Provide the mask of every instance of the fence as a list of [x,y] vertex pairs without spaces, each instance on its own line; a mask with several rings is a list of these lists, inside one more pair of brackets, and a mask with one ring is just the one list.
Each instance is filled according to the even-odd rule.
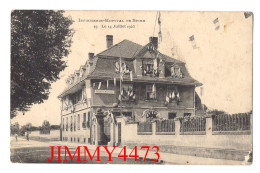
[[137,131],[138,135],[151,135],[152,133],[152,123],[150,122],[140,122],[139,124],[138,122]]
[[183,135],[190,135],[190,134],[194,135],[198,134],[199,135],[206,134],[206,118],[204,117],[196,117],[192,118],[188,117],[183,117],[185,118],[180,118],[180,134]]
[[[172,119],[160,121],[158,120],[154,122],[145,122],[139,122],[137,126],[137,135],[152,135],[154,130],[154,135],[174,135],[177,133],[181,135],[206,135],[206,126],[208,126],[208,131],[211,131],[213,135],[216,134],[233,134],[237,135],[242,134],[251,134],[250,125],[251,113],[244,113],[242,114],[235,114],[229,115],[225,114],[221,115],[215,115],[207,119],[211,121],[206,123],[206,117],[181,117],[176,120],[172,120]],[[176,123],[180,124],[177,128]],[[153,123],[155,124],[153,129]]]
[[175,124],[174,120],[164,120],[162,121],[156,121],[156,135],[174,135],[175,133]]
[[251,114],[247,113],[242,113],[244,114],[237,114],[227,115],[229,114],[218,115],[212,116],[213,132],[214,133],[232,133],[236,132],[240,133],[241,132],[250,133],[250,118]]

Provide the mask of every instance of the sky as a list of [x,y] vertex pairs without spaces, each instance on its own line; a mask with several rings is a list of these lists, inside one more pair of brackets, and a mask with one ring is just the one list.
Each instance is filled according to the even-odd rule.
[[[246,19],[243,12],[175,12],[161,11],[161,23],[162,41],[159,45],[160,52],[171,56],[174,50],[174,58],[184,61],[191,76],[203,84],[204,92],[201,98],[203,103],[207,105],[210,109],[216,109],[223,110],[229,113],[247,112],[252,110],[252,16]],[[23,115],[21,112],[17,117],[11,119],[11,123],[19,122],[20,126],[30,122],[35,126],[41,126],[44,120],[48,120],[52,124],[60,124],[60,102],[57,96],[65,89],[65,79],[87,61],[89,52],[93,52],[96,54],[106,49],[106,35],[113,35],[115,44],[125,39],[144,45],[148,43],[150,36],[157,36],[159,29],[158,24],[155,25],[156,11],[66,11],[65,15],[70,17],[75,21],[71,26],[75,31],[71,48],[71,52],[68,57],[63,57],[68,66],[60,75],[61,79],[52,84],[49,99],[41,104],[33,105],[31,109]],[[134,20],[145,20],[145,22],[126,22],[122,23],[112,22],[79,22],[87,19]],[[119,24],[125,25],[133,28],[108,28]],[[215,25],[212,21],[218,18],[219,30],[215,30]],[[195,43],[189,42],[189,37],[194,35]],[[196,49],[193,48],[193,44],[196,44]],[[199,94],[199,88],[197,90]]]

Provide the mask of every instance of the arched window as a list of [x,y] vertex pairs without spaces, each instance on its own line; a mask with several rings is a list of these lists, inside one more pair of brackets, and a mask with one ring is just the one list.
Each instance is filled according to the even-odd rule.
[[147,110],[144,111],[142,116],[148,118],[146,119],[150,119],[159,118],[160,116],[159,117],[159,112],[155,110],[149,110],[151,109]]

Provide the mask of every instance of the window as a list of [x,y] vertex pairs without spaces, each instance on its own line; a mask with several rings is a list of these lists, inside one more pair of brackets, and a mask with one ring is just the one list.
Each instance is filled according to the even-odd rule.
[[123,112],[122,114],[127,117],[132,117],[132,112]]
[[71,119],[70,130],[73,131],[73,117],[71,115]]
[[76,131],[76,115],[74,115],[74,131]]
[[133,85],[131,84],[126,84],[122,85],[122,90],[121,97],[122,95],[122,100],[134,100],[135,98],[134,90],[133,89]]
[[180,95],[177,87],[173,87],[171,86],[167,88],[166,101],[168,103],[172,103],[170,102],[175,101],[179,102],[180,100]]
[[159,116],[157,111],[153,110],[147,110],[149,111],[145,111],[143,114],[145,117],[150,119],[157,118]]
[[176,118],[176,113],[168,113],[168,119],[172,119]]
[[146,85],[146,99],[149,100],[155,100],[156,98],[156,88],[155,84],[153,85]]
[[175,65],[171,67],[171,76],[177,78],[183,78],[183,73],[181,71],[180,67],[177,65]]
[[66,131],[68,131],[68,117],[66,117]]
[[78,130],[80,130],[80,114],[78,114]]
[[86,122],[86,113],[84,113],[83,116],[83,122]]
[[86,113],[84,113],[83,116],[82,128],[86,128],[87,124],[86,126]]
[[[125,74],[129,74],[130,72],[130,71],[128,67],[125,62],[122,62],[121,67],[121,72]],[[119,67],[120,63],[119,62],[115,62],[115,71],[116,73],[120,73],[120,65]]]
[[79,91],[71,95],[72,104],[74,105],[81,101],[82,99],[82,90]]
[[88,111],[88,116],[87,125],[88,129],[90,127],[91,115],[90,111],[89,113]]
[[184,113],[184,117],[190,117],[191,115],[191,113]]
[[144,75],[150,75],[154,73],[154,64],[150,63],[147,63],[143,64],[143,71]]

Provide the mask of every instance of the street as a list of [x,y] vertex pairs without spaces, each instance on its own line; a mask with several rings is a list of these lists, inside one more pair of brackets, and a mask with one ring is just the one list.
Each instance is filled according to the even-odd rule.
[[[170,153],[159,152],[160,158],[158,162],[151,161],[151,159],[155,159],[157,158],[152,151],[148,152],[146,161],[143,161],[143,157],[145,156],[146,152],[145,150],[138,150],[138,155],[140,156],[136,161],[132,158],[127,157],[125,162],[123,158],[117,157],[120,152],[123,148],[117,147],[112,154],[112,161],[108,161],[108,154],[104,149],[100,149],[100,161],[96,161],[96,153],[92,161],[91,161],[87,155],[87,161],[77,161],[77,154],[71,162],[71,158],[67,155],[67,161],[55,161],[58,159],[56,150],[54,153],[54,158],[52,162],[48,162],[47,158],[51,158],[51,150],[50,146],[68,146],[69,149],[72,156],[78,146],[83,146],[84,144],[66,142],[56,141],[42,142],[34,140],[27,141],[24,137],[19,137],[17,142],[14,137],[11,137],[11,154],[10,158],[12,163],[62,163],[69,164],[67,163],[80,164],[141,164],[194,164],[208,164],[221,165],[244,164],[248,164],[247,162],[221,159],[217,159],[200,157],[174,154]],[[96,146],[90,145],[89,144],[88,149],[92,156],[95,152]],[[61,160],[64,160],[64,148],[61,152]],[[84,153],[82,149],[80,159],[80,160],[84,160]],[[129,154],[131,153],[133,148],[129,148],[125,151]],[[113,147],[108,147],[109,151],[112,151]]]
[[[67,156],[67,160],[69,161],[57,161],[58,157],[56,151],[55,153],[53,161],[49,161],[46,159],[51,157],[51,148],[48,146],[54,146],[52,145],[59,146],[65,146],[59,143],[61,142],[40,142],[32,140],[28,141],[23,138],[19,137],[17,142],[14,140],[16,139],[11,137],[11,158],[10,158],[13,163],[63,163],[67,164],[71,163],[76,164],[161,164],[157,162],[152,162],[151,160],[147,159],[145,162],[141,159],[137,159],[137,161],[134,160],[134,158],[126,158],[125,162],[123,158],[114,157],[113,156],[112,161],[107,161],[108,157],[107,153],[101,150],[100,153],[100,160],[102,161],[95,161],[97,160],[97,156],[95,155],[92,161],[87,157],[87,161],[83,161],[84,159],[84,154],[85,153],[81,152],[80,160],[82,161],[76,161],[77,159],[77,155],[75,155],[75,157],[72,161],[68,155]],[[69,147],[72,157],[76,149],[76,146],[71,146]],[[95,151],[94,149],[89,148],[91,155],[93,155]],[[64,149],[61,153],[61,159],[64,160]]]

